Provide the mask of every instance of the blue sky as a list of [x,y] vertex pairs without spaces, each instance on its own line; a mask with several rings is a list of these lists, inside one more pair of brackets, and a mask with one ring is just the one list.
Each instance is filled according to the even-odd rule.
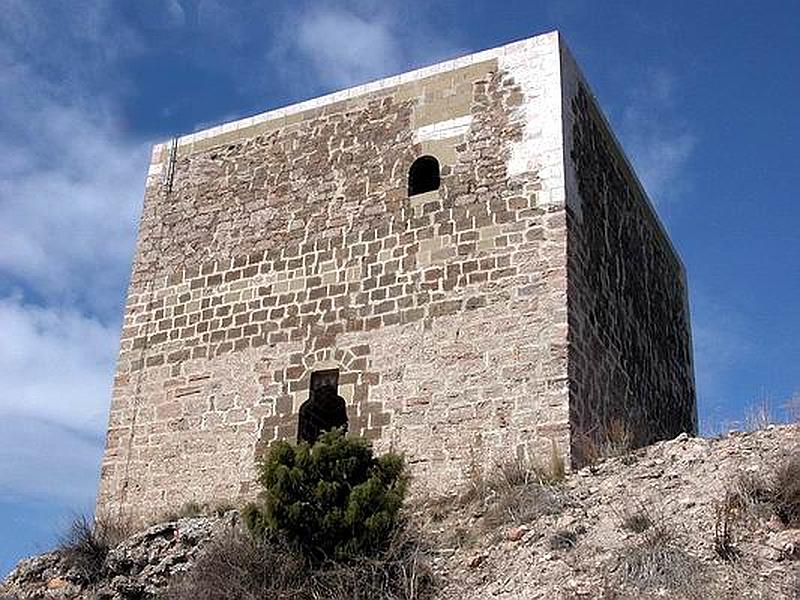
[[356,0],[347,2],[184,0],[84,1],[3,0],[0,22],[0,436],[0,575],[22,556],[46,549],[75,512],[91,510],[101,453],[118,332],[150,144],[178,134],[556,28],[563,32],[646,186],[686,264],[690,283],[701,428],[712,433],[741,421],[748,406],[767,398],[776,412],[800,387],[800,150],[800,63],[800,3],[794,1],[624,2],[578,0],[434,2]]

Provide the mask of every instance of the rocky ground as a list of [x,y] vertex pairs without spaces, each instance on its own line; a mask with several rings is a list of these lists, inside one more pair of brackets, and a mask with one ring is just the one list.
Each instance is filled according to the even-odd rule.
[[[681,437],[588,467],[566,478],[561,487],[563,508],[519,528],[509,527],[502,542],[461,548],[448,565],[449,579],[441,599],[487,598],[554,599],[601,598],[755,598],[800,600],[800,529],[785,528],[768,506],[751,497],[744,502],[732,501],[753,481],[769,481],[778,465],[800,452],[800,426],[794,425],[712,439]],[[717,551],[724,539],[722,524],[727,519],[729,533],[726,546]]]
[[128,538],[110,550],[102,568],[102,577],[97,585],[87,581],[85,570],[71,565],[59,552],[51,552],[22,561],[8,577],[0,589],[0,599],[23,600],[45,598],[59,599],[128,600],[158,597],[172,578],[181,574],[191,567],[194,558],[209,540],[235,525],[238,516],[234,511],[222,516],[185,518],[153,526]]
[[[427,556],[440,584],[435,596],[441,600],[516,599],[729,598],[800,599],[800,531],[781,521],[763,490],[770,485],[779,466],[800,452],[800,426],[792,425],[712,439],[681,437],[581,469],[555,485],[516,481],[506,489],[482,489],[470,495],[424,502],[412,508],[411,520],[419,524],[429,549]],[[209,540],[239,525],[236,511],[219,516],[186,518],[158,525],[129,537],[112,549],[103,564],[99,583],[89,584],[82,573],[67,567],[62,556],[54,552],[23,561],[0,588],[0,599],[26,600],[31,598],[134,600],[158,598],[172,580],[189,570]]]

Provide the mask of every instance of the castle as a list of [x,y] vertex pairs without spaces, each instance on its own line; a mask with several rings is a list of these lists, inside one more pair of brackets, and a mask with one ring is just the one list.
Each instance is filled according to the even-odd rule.
[[697,428],[686,281],[683,266],[560,35],[553,32],[191,134],[154,147],[126,307],[97,508],[144,517],[184,503],[245,499],[254,496],[255,463],[272,441],[297,437],[299,408],[321,384],[333,386],[345,402],[348,432],[372,439],[376,450],[403,451],[419,485],[445,491],[478,469],[517,457],[535,460],[556,449],[574,467],[586,462],[591,449],[621,431],[637,446]]

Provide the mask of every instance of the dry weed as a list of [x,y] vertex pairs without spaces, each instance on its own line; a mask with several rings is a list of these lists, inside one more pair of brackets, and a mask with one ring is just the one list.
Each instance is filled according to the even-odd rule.
[[217,538],[205,548],[191,571],[172,584],[164,596],[164,600],[258,600],[265,598],[273,600],[421,600],[430,596],[435,588],[435,581],[426,553],[418,537],[401,528],[396,532],[387,549],[381,554],[344,561],[326,561],[320,564],[312,563],[294,548],[275,539],[259,541],[239,530],[233,530],[224,536]]
[[744,426],[746,431],[751,432],[757,431],[765,429],[775,421],[771,404],[768,398],[765,397],[758,400],[745,408]]
[[217,537],[205,548],[192,569],[184,577],[173,582],[164,596],[164,600],[190,600],[201,598],[208,600],[254,600],[262,598],[273,598],[277,600],[288,600],[301,597],[293,592],[303,581],[307,566],[306,561],[286,546],[278,543],[260,543],[241,531],[235,530],[226,535]]
[[783,524],[789,527],[800,527],[800,451],[789,457],[777,468],[772,485],[772,500],[776,514]]
[[724,560],[729,562],[738,558],[740,553],[735,543],[734,530],[741,517],[741,503],[737,494],[731,492],[727,492],[724,499],[716,504],[715,511],[714,536],[714,549],[717,555]]
[[167,511],[159,516],[154,523],[171,522],[176,521],[182,518],[191,518],[201,516],[208,513],[207,507],[195,501],[190,501],[181,505],[176,509]]
[[800,423],[800,391],[794,393],[784,406],[784,409],[790,423]]
[[642,506],[635,511],[623,513],[621,520],[621,527],[626,530],[637,534],[642,533],[648,529],[653,525],[653,520],[646,508]]
[[529,523],[546,514],[554,514],[560,512],[564,501],[556,486],[563,476],[563,470],[559,468],[558,461],[550,464],[547,470],[525,461],[513,460],[498,466],[489,478],[482,477],[471,485],[467,494],[462,498],[462,502],[479,504],[483,517],[482,522],[484,530],[499,533],[499,529],[505,526]]
[[650,526],[634,544],[623,549],[618,558],[618,583],[624,586],[630,586],[642,593],[662,593],[666,591],[676,594],[681,594],[689,598],[702,598],[703,578],[702,567],[698,560],[686,552],[677,542],[671,530],[662,522]]
[[109,518],[92,518],[82,515],[74,519],[68,531],[60,540],[56,550],[68,568],[84,579],[87,583],[92,583],[98,580],[102,574],[104,564],[109,551],[127,537],[131,531],[127,523]]
[[636,457],[631,454],[636,447],[636,436],[623,419],[615,418],[610,421],[608,425],[601,433],[595,432],[575,432],[573,449],[578,463],[582,465],[586,464],[591,465],[607,458],[624,456],[634,462]]

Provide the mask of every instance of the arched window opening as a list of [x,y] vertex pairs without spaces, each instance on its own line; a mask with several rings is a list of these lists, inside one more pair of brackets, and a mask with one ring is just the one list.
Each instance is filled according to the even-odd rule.
[[409,171],[408,186],[408,192],[409,196],[420,194],[438,189],[440,185],[440,170],[438,160],[432,156],[422,156],[415,160],[411,166]]
[[341,428],[346,432],[348,425],[345,402],[343,398],[338,395],[338,369],[312,372],[310,382],[309,397],[300,407],[297,434],[297,442],[305,441],[312,445],[322,433],[337,428]]

